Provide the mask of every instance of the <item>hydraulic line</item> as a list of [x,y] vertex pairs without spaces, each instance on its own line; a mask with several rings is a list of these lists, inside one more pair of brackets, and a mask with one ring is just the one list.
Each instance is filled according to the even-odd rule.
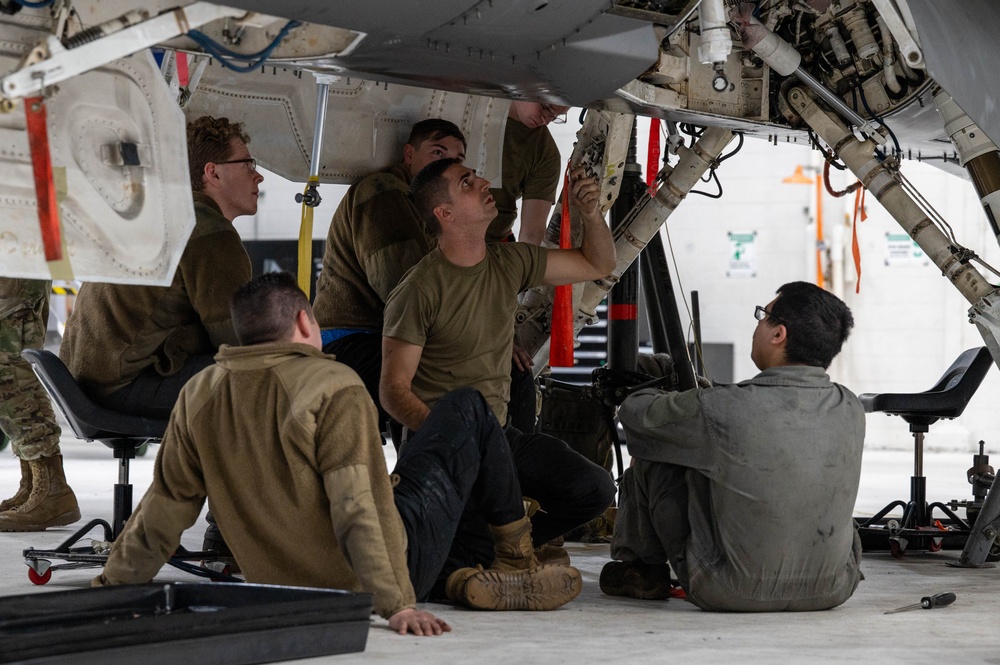
[[[691,147],[679,147],[678,152],[680,159],[653,198],[645,194],[623,223],[613,232],[617,255],[616,269],[608,277],[585,284],[580,303],[574,315],[574,330],[578,331],[585,325],[594,320],[597,306],[654,235],[710,168],[714,165],[733,136],[732,130],[716,127],[706,129]],[[519,311],[516,332],[518,343],[535,358],[535,367],[545,366],[548,356],[548,340],[543,317],[538,317],[539,313],[551,308],[551,296],[543,297],[534,291],[528,293],[533,297],[524,299],[531,304]]]

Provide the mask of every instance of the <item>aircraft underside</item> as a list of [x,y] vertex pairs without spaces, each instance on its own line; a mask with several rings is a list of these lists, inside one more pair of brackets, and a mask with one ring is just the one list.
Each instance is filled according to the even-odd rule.
[[[607,279],[579,287],[575,305],[576,329],[593,319],[595,308],[702,176],[721,167],[719,159],[735,134],[814,143],[830,164],[853,172],[970,303],[970,314],[995,358],[1000,358],[1000,297],[974,251],[964,247],[909,187],[899,168],[908,159],[921,159],[973,181],[995,236],[1000,234],[992,213],[1000,180],[1000,112],[991,95],[1000,88],[989,55],[996,51],[990,30],[1000,18],[1000,8],[985,0],[941,4],[928,0],[779,0],[743,4],[724,0],[507,0],[420,3],[370,2],[234,1],[227,8],[209,3],[57,1],[37,9],[4,0],[0,4],[0,156],[7,174],[0,184],[0,274],[160,284],[168,283],[193,223],[183,137],[184,115],[220,114],[245,120],[259,163],[280,175],[299,182],[347,183],[391,162],[411,122],[436,115],[454,119],[469,138],[468,160],[483,176],[497,181],[507,104],[520,98],[588,108],[572,159],[601,180],[606,211],[619,197],[635,115],[667,121],[670,157],[654,194],[640,196],[615,232],[620,265]],[[547,354],[551,293],[531,293],[519,313],[518,341],[542,358]],[[682,124],[702,127],[697,140],[684,141],[675,129]],[[28,145],[42,127],[48,146]],[[38,174],[43,149],[52,175]],[[164,52],[157,64],[149,48]]]

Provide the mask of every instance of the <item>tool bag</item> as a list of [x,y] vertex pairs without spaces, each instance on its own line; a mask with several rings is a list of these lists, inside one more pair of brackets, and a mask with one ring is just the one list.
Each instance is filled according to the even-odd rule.
[[542,404],[539,426],[541,432],[564,441],[574,450],[610,473],[614,462],[610,430],[613,426],[612,415],[602,401],[594,395],[591,386],[580,386],[559,382],[548,378],[541,381]]

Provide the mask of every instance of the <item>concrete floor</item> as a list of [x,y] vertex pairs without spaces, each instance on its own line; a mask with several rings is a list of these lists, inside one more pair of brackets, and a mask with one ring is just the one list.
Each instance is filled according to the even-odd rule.
[[[585,576],[581,597],[557,611],[542,613],[483,613],[438,604],[425,606],[451,623],[454,632],[435,638],[400,637],[388,631],[386,621],[374,618],[365,653],[297,661],[301,663],[344,662],[397,663],[591,663],[619,660],[630,663],[662,662],[733,663],[793,662],[918,663],[1000,663],[1000,651],[992,641],[1000,624],[1000,568],[970,570],[947,567],[944,562],[957,559],[958,552],[911,553],[899,561],[886,554],[866,554],[862,570],[866,577],[853,597],[842,606],[826,612],[741,615],[706,613],[682,601],[646,602],[603,596],[598,587],[598,575],[609,554],[607,545],[569,545],[572,560]],[[49,584],[37,587],[29,583],[21,552],[25,547],[52,548],[73,531],[68,527],[35,534],[0,533],[0,609],[5,596],[88,587],[95,570],[56,570]],[[68,479],[78,495],[84,518],[110,517],[112,488],[118,474],[109,450],[98,444],[66,440],[63,445]],[[872,514],[883,505],[908,493],[912,454],[904,451],[866,451],[857,514]],[[965,499],[970,493],[964,476],[972,457],[966,453],[929,451],[924,455],[930,500]],[[947,608],[887,615],[883,612],[944,591],[957,593],[957,603]],[[11,495],[19,477],[18,462],[6,450],[0,457],[0,492]],[[132,477],[137,501],[151,480],[154,453],[133,462]],[[185,534],[183,544],[194,549],[200,546],[203,522]],[[191,577],[167,567],[157,580],[193,581]]]

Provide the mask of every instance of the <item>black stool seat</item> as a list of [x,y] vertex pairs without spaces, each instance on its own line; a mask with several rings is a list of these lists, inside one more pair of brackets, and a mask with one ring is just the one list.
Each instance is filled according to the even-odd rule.
[[112,441],[116,439],[162,439],[168,421],[128,414],[108,409],[99,405],[86,395],[59,357],[47,350],[25,349],[21,354],[32,366],[43,386],[56,403],[66,418],[77,437],[86,440],[98,440],[110,447],[114,447]]
[[[169,421],[122,413],[99,405],[86,395],[67,368],[55,354],[44,350],[27,349],[22,352],[53,402],[63,414],[77,437],[89,441],[95,440],[112,449],[118,466],[118,481],[115,485],[111,522],[99,518],[90,520],[55,548],[42,550],[29,547],[23,551],[29,578],[34,584],[46,584],[54,569],[103,566],[109,556],[108,544],[118,539],[132,513],[132,485],[129,479],[130,460],[142,451],[147,444],[161,441]],[[180,548],[169,561],[171,565],[204,577],[236,581],[227,574],[191,565],[186,562],[206,559],[215,552],[190,552]],[[89,545],[79,545],[96,527],[104,530],[103,540],[88,537]],[[62,560],[67,563],[53,565],[51,560]]]
[[928,426],[942,418],[955,418],[960,416],[983,380],[992,363],[992,358],[986,346],[964,351],[946,371],[934,386],[926,391],[918,393],[868,393],[858,396],[866,412],[882,412],[899,416],[911,425],[911,431],[927,431]]

